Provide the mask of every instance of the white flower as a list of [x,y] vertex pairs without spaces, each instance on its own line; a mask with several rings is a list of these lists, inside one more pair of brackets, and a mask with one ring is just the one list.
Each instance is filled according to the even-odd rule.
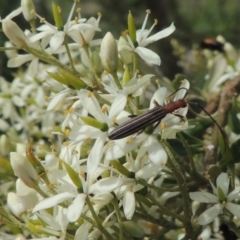
[[[145,29],[148,18],[150,12],[151,11],[147,10],[147,14],[144,21],[141,29],[136,31],[138,45],[135,49],[134,44],[129,36],[127,34],[127,37],[130,49],[135,52],[145,61],[150,64],[153,64],[160,65],[161,61],[159,56],[154,52],[153,51],[146,48],[146,46],[152,43],[168,36],[175,31],[175,27],[173,23],[167,28],[154,34],[151,36],[149,36],[151,32],[156,24],[156,22],[154,23],[150,29]],[[126,46],[123,46],[123,47],[118,50],[120,50],[126,48]]]
[[[98,121],[106,124],[110,128],[114,124],[114,120],[118,114],[122,111],[126,104],[127,99],[126,95],[122,94],[117,95],[109,110],[109,114],[107,116],[106,111],[103,111],[104,107],[108,108],[105,106],[101,107],[97,100],[93,94],[86,90],[83,89],[79,91],[79,98],[82,105],[86,111],[85,114],[90,114]],[[92,148],[90,153],[88,157],[88,161],[93,163],[88,165],[90,167],[89,172],[93,173],[97,167],[102,156],[103,152],[103,147],[108,136],[108,131],[105,132],[97,128],[84,124],[80,125],[76,122],[72,129],[70,136],[71,141],[82,141],[89,138],[96,139],[94,146]]]
[[234,215],[240,218],[240,205],[231,202],[234,200],[239,199],[240,199],[240,188],[237,188],[230,193],[228,195],[230,180],[227,174],[225,173],[221,173],[218,177],[216,182],[217,186],[217,187],[214,186],[210,180],[213,190],[213,194],[206,192],[193,192],[189,194],[191,199],[199,202],[208,203],[214,203],[214,205],[202,213],[198,218],[198,223],[201,225],[206,225],[212,222],[218,215],[222,213],[223,209],[225,208],[229,211]]
[[[148,85],[154,75],[150,74],[147,74],[143,76],[137,76],[137,72],[127,83],[122,86],[123,90],[128,94],[126,95],[130,95],[134,97],[135,97],[139,96],[143,94],[144,90]],[[116,84],[115,83],[113,77],[109,74],[104,74],[102,83],[105,89],[111,94],[116,94],[120,92],[120,90]]]
[[[44,20],[44,25],[40,26],[37,30],[42,31],[29,39],[31,40],[29,41],[34,42],[44,38],[51,36],[50,43],[49,41],[50,46],[54,51],[56,50],[63,44],[65,36],[68,35],[75,41],[80,44],[83,42],[81,38],[81,31],[85,31],[88,33],[87,34],[86,38],[89,42],[93,36],[92,32],[90,33],[87,31],[100,31],[100,28],[97,27],[98,22],[96,20],[96,22],[91,20],[87,23],[83,23],[84,19],[79,20],[78,22],[72,21],[71,22],[72,16],[76,5],[75,1],[71,10],[67,21],[64,27],[63,31],[59,31],[56,26],[53,25]],[[37,15],[40,19],[41,17]]]

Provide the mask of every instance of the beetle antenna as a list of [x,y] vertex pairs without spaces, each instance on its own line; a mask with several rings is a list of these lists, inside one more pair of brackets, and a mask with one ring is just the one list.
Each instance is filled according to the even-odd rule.
[[188,93],[188,89],[184,87],[183,87],[179,88],[179,89],[175,91],[166,98],[168,99],[175,94],[180,90],[182,89],[186,90],[186,92],[183,98],[181,99],[184,99]]
[[201,106],[197,103],[195,102],[188,102],[189,106],[190,105],[198,106],[205,114],[207,114],[216,125],[218,128],[223,138],[225,147],[224,146],[224,151],[226,150],[227,142],[226,143],[225,133],[224,131],[215,119]]

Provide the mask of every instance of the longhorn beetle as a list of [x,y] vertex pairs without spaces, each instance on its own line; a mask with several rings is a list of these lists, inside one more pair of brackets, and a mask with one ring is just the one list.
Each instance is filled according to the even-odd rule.
[[[182,119],[184,119],[184,117],[178,114],[174,113],[174,111],[181,108],[186,108],[187,104],[197,106],[207,114],[217,126],[219,129],[224,139],[224,133],[220,126],[219,125],[208,112],[197,103],[195,102],[186,102],[183,98],[167,104],[164,106],[159,105],[155,100],[155,103],[157,106],[143,114],[135,117],[115,128],[108,136],[110,140],[115,140],[123,138],[131,135],[135,133],[143,131],[146,127],[152,124],[156,123],[155,127],[157,127],[163,118],[168,114],[173,114],[181,118]],[[183,88],[179,88],[178,90],[169,96],[170,97],[171,96],[181,89],[185,89],[186,91],[185,97],[189,89]]]

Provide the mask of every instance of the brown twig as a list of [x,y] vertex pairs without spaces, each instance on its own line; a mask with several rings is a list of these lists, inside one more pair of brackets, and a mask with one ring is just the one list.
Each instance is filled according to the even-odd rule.
[[[217,121],[219,125],[223,128],[224,128],[227,122],[229,111],[231,110],[232,104],[232,98],[238,96],[240,93],[240,75],[235,78],[226,82],[221,91],[220,94],[219,104],[217,108]],[[215,164],[216,164],[216,152],[218,143],[218,139],[219,129],[215,126],[212,134],[211,143],[210,143],[213,147],[213,151],[206,150],[205,158],[204,163],[205,161],[205,169],[208,170],[210,165]],[[215,105],[218,101],[218,95],[216,95],[216,101],[212,101],[211,104],[214,104],[210,107],[213,109],[217,106]],[[207,106],[206,109],[208,109]]]

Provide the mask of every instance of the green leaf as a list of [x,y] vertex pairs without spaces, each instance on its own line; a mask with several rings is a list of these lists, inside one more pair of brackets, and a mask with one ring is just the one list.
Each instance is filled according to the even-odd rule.
[[233,156],[234,163],[239,163],[240,161],[240,139],[239,139],[233,143],[231,147],[232,156]]
[[170,145],[173,150],[174,148],[174,152],[180,156],[184,156],[188,154],[187,153],[185,149],[180,141],[176,139],[168,139],[167,141],[169,145]]
[[238,118],[237,119],[237,115],[240,111],[240,107],[238,105],[236,97],[235,96],[232,100],[232,106],[228,116],[228,125],[233,132],[237,134],[240,134],[240,122]]

